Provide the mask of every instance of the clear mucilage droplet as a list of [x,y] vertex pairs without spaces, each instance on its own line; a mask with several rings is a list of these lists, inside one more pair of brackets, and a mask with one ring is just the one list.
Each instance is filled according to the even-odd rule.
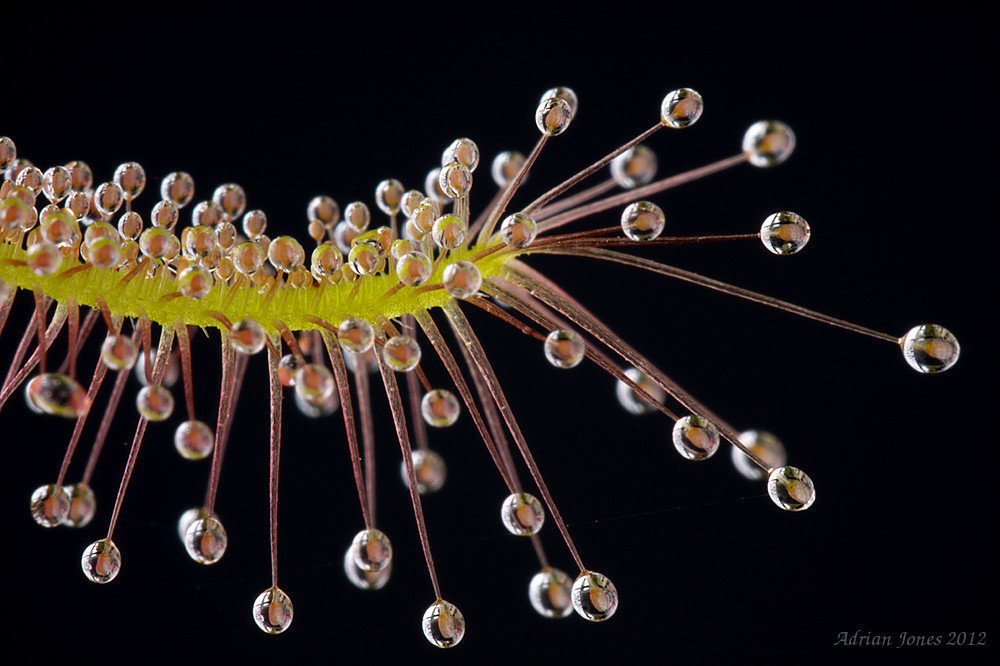
[[750,126],[744,135],[742,149],[751,165],[759,167],[769,167],[782,163],[790,156],[794,149],[796,141],[794,133],[789,126],[779,121],[767,120],[769,121],[759,121]]
[[952,367],[958,360],[960,353],[960,346],[957,339],[947,328],[934,324],[924,324],[911,328],[901,341],[902,352],[907,363],[914,369],[921,373],[931,374],[945,371]]
[[150,421],[156,422],[163,421],[170,417],[174,408],[174,400],[170,390],[161,385],[144,386],[136,396],[136,408],[142,416]]
[[195,519],[186,529],[184,537],[184,544],[188,554],[193,560],[199,563],[208,565],[219,561],[224,554],[228,544],[228,538],[225,530],[220,521],[215,516],[206,516]]
[[80,482],[69,486],[65,486],[64,490],[69,497],[70,504],[67,514],[62,520],[62,524],[74,528],[82,528],[90,523],[96,513],[96,502],[93,490],[86,483]]
[[203,422],[195,420],[189,420],[180,424],[175,431],[174,438],[175,448],[182,457],[189,460],[198,460],[203,459],[211,453],[214,447],[214,434],[208,425]]
[[771,470],[768,476],[767,485],[767,492],[772,501],[780,508],[790,511],[800,511],[808,509],[814,502],[816,497],[815,489],[812,481],[802,470],[791,466],[782,466]]
[[272,586],[260,594],[255,600],[252,607],[252,615],[255,622],[262,631],[269,634],[278,634],[287,630],[293,620],[293,607],[290,598],[278,586]]
[[640,201],[631,204],[625,208],[621,216],[621,227],[628,238],[635,241],[646,241],[655,239],[661,234],[665,226],[665,215],[662,209],[657,205],[647,201]]
[[808,222],[796,213],[787,211],[783,211],[774,214],[765,219],[761,226],[760,237],[763,244],[770,252],[779,255],[790,255],[798,252],[805,247],[810,238],[811,231]]
[[571,595],[573,608],[582,618],[595,622],[607,620],[616,612],[618,605],[618,597],[616,589],[612,582],[602,574],[590,571],[584,571],[578,576],[573,585]]
[[70,498],[63,487],[55,484],[47,484],[36,488],[31,497],[30,504],[30,512],[36,523],[44,527],[54,527],[62,523],[68,515],[70,507]]
[[[750,430],[739,433],[739,441],[770,468],[781,467],[786,461],[786,451],[780,440],[774,435],[768,432],[759,430]],[[731,455],[734,466],[741,475],[750,480],[763,480],[767,474],[756,465],[737,447],[733,446]]]
[[551,332],[547,337],[544,344],[545,355],[550,364],[557,368],[568,369],[577,366],[584,358],[586,351],[585,343],[582,337],[574,331],[569,329],[559,329]]
[[101,584],[111,582],[118,574],[121,567],[121,555],[119,550],[110,538],[104,538],[93,543],[84,550],[81,560],[81,564],[84,574],[90,581]]
[[438,599],[426,610],[422,619],[422,628],[425,636],[429,642],[437,647],[444,648],[455,647],[462,639],[465,632],[465,620],[460,610],[454,605],[446,601]]
[[517,536],[528,536],[539,533],[545,521],[544,510],[539,500],[531,494],[522,492],[509,495],[502,504],[501,511],[502,522],[507,530]]
[[70,418],[77,418],[86,413],[90,405],[90,399],[86,391],[73,379],[65,375],[54,373],[43,373],[32,378],[25,387],[25,398],[31,407],[42,413]]
[[[422,495],[437,492],[443,485],[446,478],[446,464],[439,454],[429,449],[416,449],[411,452],[418,493]],[[408,484],[405,462],[400,465],[401,476],[404,486]]]
[[709,421],[700,415],[687,415],[677,420],[672,430],[672,440],[677,451],[684,457],[690,460],[703,460],[709,458],[717,451],[720,440],[719,430]]
[[354,550],[355,563],[362,571],[379,571],[389,566],[392,560],[392,546],[390,541],[384,533],[376,529],[358,531],[351,545]]
[[366,571],[357,566],[355,558],[355,550],[353,544],[345,552],[343,565],[345,573],[348,579],[354,586],[364,590],[375,590],[380,589],[385,586],[391,576],[391,564],[388,566],[378,571]]
[[529,599],[534,610],[544,617],[549,618],[564,618],[573,612],[572,595],[573,580],[563,571],[548,567],[534,575],[529,584]]
[[[656,405],[651,404],[646,396],[640,394],[624,381],[618,380],[615,386],[616,396],[621,406],[630,413],[636,415],[643,415],[657,411]],[[624,374],[637,385],[657,403],[662,404],[666,397],[666,392],[650,378],[637,369],[633,367],[625,370]]]
[[415,369],[421,359],[421,349],[415,340],[409,336],[403,335],[397,335],[388,339],[382,348],[381,352],[386,363],[391,369],[397,372],[409,372]]
[[455,395],[446,389],[435,389],[425,394],[421,401],[421,413],[424,421],[429,425],[440,428],[450,426],[456,422],[461,412],[459,401]]

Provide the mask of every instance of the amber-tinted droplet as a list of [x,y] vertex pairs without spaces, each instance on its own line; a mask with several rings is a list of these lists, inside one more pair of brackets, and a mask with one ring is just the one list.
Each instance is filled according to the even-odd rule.
[[101,353],[101,360],[109,369],[117,371],[129,368],[135,363],[138,355],[137,347],[130,337],[118,334],[109,334],[102,344]]
[[530,217],[522,213],[516,213],[505,218],[501,225],[500,230],[501,237],[506,245],[513,248],[522,248],[531,244],[537,233],[537,223]]
[[760,121],[750,126],[743,137],[742,149],[751,164],[758,167],[767,167],[779,164],[786,160],[794,150],[796,141],[794,133],[788,125],[778,121]]
[[382,349],[383,358],[388,366],[393,370],[399,372],[410,372],[418,365],[421,357],[421,349],[415,340],[409,336],[403,335],[398,335],[388,339]]
[[701,117],[703,110],[703,100],[701,95],[696,91],[689,88],[681,88],[668,93],[663,100],[661,106],[661,122],[664,126],[676,129],[685,128],[694,124]]
[[161,385],[144,386],[136,396],[136,408],[142,416],[150,421],[157,422],[165,420],[172,414],[174,407],[174,400],[170,390]]
[[586,346],[582,337],[574,331],[569,329],[559,329],[551,332],[547,337],[544,344],[545,355],[550,364],[557,368],[568,369],[576,366],[584,359],[586,352]]
[[619,186],[630,189],[650,183],[655,176],[657,168],[657,159],[655,153],[646,146],[639,144],[622,153],[611,162],[610,168],[612,176]]
[[482,280],[481,274],[477,266],[472,262],[465,260],[457,260],[447,265],[444,270],[442,278],[445,289],[453,298],[465,299],[478,293]]
[[[759,430],[749,430],[739,433],[739,440],[752,453],[762,460],[765,465],[771,468],[783,466],[786,461],[786,451],[780,440],[774,435],[768,432]],[[732,458],[734,465],[741,475],[750,480],[760,480],[765,478],[766,473],[755,464],[735,445],[732,449]]]
[[815,501],[816,495],[814,486],[810,478],[801,470],[795,467],[783,466],[771,470],[768,476],[767,487],[768,495],[777,506],[787,511],[800,511],[808,509]]
[[545,514],[541,504],[537,498],[530,494],[522,492],[509,495],[502,504],[501,511],[502,522],[508,531],[517,536],[528,536],[538,533],[544,524]]
[[261,351],[264,347],[266,343],[266,335],[261,325],[255,321],[250,319],[244,319],[234,324],[230,331],[230,340],[236,350],[241,353],[249,355],[255,354]]
[[807,244],[810,238],[810,226],[806,220],[794,212],[785,211],[774,214],[765,219],[761,226],[760,237],[763,244],[770,252],[780,255],[789,255],[797,253]]
[[349,317],[339,325],[337,334],[338,340],[343,348],[352,352],[359,353],[365,352],[372,348],[374,340],[374,331],[371,325],[366,320]]
[[677,420],[672,430],[672,440],[677,451],[684,457],[690,460],[703,460],[712,456],[718,448],[720,439],[719,431],[711,422],[699,415],[687,415]]
[[390,215],[397,213],[400,209],[402,197],[406,190],[399,181],[394,179],[388,179],[380,182],[377,187],[375,195],[376,203],[383,212]]
[[491,165],[491,174],[494,181],[498,186],[502,187],[515,177],[523,165],[526,159],[524,155],[516,151],[505,151],[498,154],[494,159]]
[[573,115],[569,104],[564,100],[557,97],[553,97],[542,100],[536,110],[535,117],[536,125],[541,133],[547,136],[556,136],[564,132],[571,122]]
[[621,218],[621,226],[626,236],[632,240],[639,241],[646,241],[655,239],[661,234],[665,226],[665,215],[662,209],[657,205],[647,201],[640,201],[631,204],[624,209]]
[[456,396],[448,390],[442,389],[436,389],[426,393],[421,400],[421,413],[424,420],[427,424],[436,427],[448,427],[456,422],[461,412],[459,402]]
[[343,564],[344,570],[348,579],[352,584],[360,589],[367,590],[378,590],[385,586],[390,577],[392,568],[390,562],[390,565],[378,571],[365,571],[359,568],[355,561],[355,554],[353,544],[345,552]]

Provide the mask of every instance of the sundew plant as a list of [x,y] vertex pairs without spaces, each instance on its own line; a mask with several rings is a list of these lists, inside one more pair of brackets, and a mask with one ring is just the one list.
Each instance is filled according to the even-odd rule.
[[[935,275],[921,270],[869,282],[837,303],[837,273],[824,276],[814,301],[785,279],[783,265],[809,261],[815,245],[845,233],[861,244],[907,232],[892,220],[880,227],[829,219],[815,199],[783,186],[806,144],[794,121],[766,103],[734,128],[712,124],[713,95],[701,86],[664,88],[636,127],[615,127],[613,142],[597,144],[576,133],[601,87],[572,81],[506,104],[509,122],[481,141],[471,127],[439,138],[440,151],[380,169],[382,181],[331,184],[300,201],[297,223],[244,182],[239,163],[213,165],[208,181],[199,174],[206,156],[164,170],[131,153],[124,135],[112,159],[88,157],[69,142],[35,151],[14,126],[1,126],[0,337],[5,366],[0,419],[18,443],[39,440],[24,455],[39,459],[12,519],[30,520],[48,570],[61,566],[93,585],[73,598],[94,600],[162,572],[143,569],[143,547],[156,539],[174,581],[198,581],[165,594],[175,600],[195,596],[183,619],[205,632],[235,616],[279,645],[330,622],[373,622],[379,605],[403,579],[409,606],[387,611],[401,622],[384,628],[399,643],[462,649],[500,633],[524,631],[519,614],[534,613],[554,630],[583,618],[600,641],[614,624],[661,608],[684,614],[685,597],[672,598],[670,576],[712,576],[698,567],[699,542],[647,526],[708,520],[721,504],[756,505],[737,528],[723,518],[712,531],[787,539],[786,563],[794,572],[796,544],[821,538],[824,505],[844,495],[843,484],[827,492],[823,463],[841,477],[839,458],[815,450],[836,447],[857,465],[857,484],[882,482],[890,495],[905,480],[865,478],[865,455],[885,456],[887,427],[861,423],[846,442],[825,435],[825,424],[858,411],[838,374],[893,376],[899,392],[885,397],[919,419],[933,411],[936,381],[949,381],[959,357],[961,328],[941,319],[931,296],[906,317],[865,318],[871,301],[908,291],[934,293]],[[743,209],[737,195],[709,218],[681,198],[686,190],[718,200],[742,177],[770,191],[768,208]],[[734,576],[758,587],[767,613],[769,581],[780,588],[781,562],[762,570],[749,539],[731,557]],[[802,403],[770,388],[801,371],[801,392],[816,394],[807,439],[797,424],[788,438],[782,422],[802,420]],[[712,370],[713,383],[691,376],[720,337],[726,355],[745,358],[753,370]],[[660,468],[667,502],[640,507],[658,489],[621,471],[623,464]],[[714,381],[742,386],[755,416],[712,395]],[[752,254],[762,258],[746,281],[712,260]],[[718,153],[685,147],[699,132],[725,135],[730,146]],[[340,575],[331,609],[297,601]],[[275,154],[274,186],[314,164],[284,168],[276,146],[264,144]],[[765,329],[743,324],[747,312],[773,317]],[[173,519],[144,518],[154,501]],[[375,142],[365,160],[393,152]],[[842,524],[831,531],[833,541],[851,538]],[[585,142],[567,157],[559,144]],[[868,410],[881,407],[859,386]],[[477,564],[456,567],[466,550]]]

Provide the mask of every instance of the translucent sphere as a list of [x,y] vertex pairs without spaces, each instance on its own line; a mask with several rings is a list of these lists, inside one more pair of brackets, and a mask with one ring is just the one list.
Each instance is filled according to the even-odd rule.
[[389,539],[384,533],[376,529],[366,529],[357,533],[352,542],[352,546],[355,563],[361,570],[374,572],[384,569],[390,565],[392,558],[392,547]]
[[252,606],[252,615],[257,626],[267,634],[280,634],[289,628],[293,618],[293,607],[290,598],[278,587],[272,586],[257,597]]
[[516,213],[505,218],[502,223],[500,229],[501,237],[506,245],[513,248],[522,248],[530,245],[537,235],[537,223],[530,217],[522,213]]
[[208,425],[201,421],[195,420],[189,420],[180,424],[175,431],[174,436],[175,448],[182,457],[189,460],[198,460],[203,459],[211,453],[214,447],[214,434]]
[[312,221],[317,220],[325,226],[328,225],[332,226],[339,222],[340,218],[340,207],[334,199],[328,196],[320,195],[311,199],[307,207],[307,220]]
[[163,421],[170,417],[174,408],[174,400],[170,390],[160,385],[150,385],[142,388],[136,396],[136,406],[140,414],[150,421],[158,422]]
[[140,250],[144,256],[153,259],[162,260],[169,260],[178,254],[180,249],[179,240],[170,232],[166,230],[153,227],[144,230],[139,238],[139,246]]
[[370,224],[371,216],[369,207],[364,202],[356,201],[347,205],[344,211],[344,220],[356,229],[360,231],[366,230]]
[[266,335],[262,326],[254,320],[249,319],[245,319],[235,323],[229,332],[230,340],[236,351],[248,355],[256,354],[262,350],[266,343]]
[[[9,196],[0,201],[0,231],[11,230],[21,227],[26,223],[31,220],[33,208],[15,196]],[[37,211],[33,214],[37,217]]]
[[184,255],[189,258],[195,259],[208,257],[215,249],[218,242],[217,235],[214,228],[205,225],[185,228],[182,233]]
[[712,456],[718,449],[720,438],[718,430],[710,421],[699,415],[687,415],[677,420],[672,430],[672,439],[675,447],[682,456],[690,460],[703,460]]
[[214,279],[209,271],[198,265],[191,265],[181,271],[177,278],[177,283],[180,293],[187,298],[192,299],[200,299],[204,298],[210,294],[214,285]]
[[71,210],[78,219],[83,219],[90,210],[91,204],[91,198],[89,194],[85,192],[71,191],[65,201],[66,207]]
[[303,266],[305,259],[305,251],[299,242],[291,236],[279,236],[271,241],[267,251],[268,260],[276,270],[288,273]]
[[509,495],[502,504],[501,511],[501,518],[506,530],[517,536],[528,536],[539,533],[545,521],[545,511],[537,498],[530,494],[521,492]]
[[137,213],[133,211],[129,211],[122,215],[119,219],[117,226],[118,231],[122,238],[127,239],[134,240],[139,237],[143,229],[143,224],[141,216]]
[[25,397],[30,406],[42,413],[70,418],[78,418],[87,412],[91,402],[87,393],[76,380],[66,375],[55,373],[43,373],[32,378],[25,387]]
[[389,215],[395,214],[400,210],[401,200],[405,190],[402,184],[398,180],[392,179],[388,179],[380,182],[376,189],[375,197],[377,206],[385,213]]
[[93,183],[93,177],[91,168],[84,162],[77,159],[66,164],[65,167],[71,175],[71,186],[73,191],[80,192],[90,189]]
[[64,490],[69,497],[69,509],[66,515],[62,520],[62,524],[70,527],[81,528],[89,524],[95,515],[96,507],[96,502],[94,494],[88,484],[81,482],[69,486],[65,486]]
[[67,209],[63,209],[53,204],[45,208],[39,215],[41,220],[40,231],[43,238],[48,241],[61,247],[66,247],[80,241],[80,230],[75,215]]
[[772,501],[780,508],[790,511],[799,511],[808,509],[816,499],[815,488],[810,478],[800,469],[790,466],[783,466],[772,469],[768,475],[767,486],[767,492]]
[[625,208],[621,216],[621,226],[626,236],[632,240],[639,241],[647,241],[657,238],[662,232],[665,226],[665,214],[659,206],[647,201],[639,201],[631,204]]
[[472,262],[464,260],[457,260],[447,265],[443,271],[442,280],[446,291],[454,298],[465,299],[478,293],[482,280],[481,274],[477,266]]
[[[181,375],[180,366],[177,357],[171,356],[167,362],[166,368],[161,381],[162,385],[169,388],[175,385]],[[147,355],[144,353],[138,353],[134,367],[134,374],[139,383],[144,386],[148,384],[146,373],[146,367]],[[148,357],[151,363],[154,360],[152,356]]]
[[295,392],[307,402],[315,404],[323,402],[331,396],[335,388],[333,373],[323,365],[311,363],[307,363],[300,368],[295,375],[294,382]]
[[227,183],[217,187],[213,193],[212,201],[221,208],[225,215],[225,219],[230,220],[237,218],[243,213],[246,203],[246,193],[240,185],[233,183]]
[[286,387],[295,386],[295,374],[306,364],[304,357],[297,354],[287,354],[280,359],[277,372],[278,378],[281,384]]
[[310,418],[321,418],[332,414],[337,411],[340,405],[339,397],[338,393],[334,391],[327,397],[319,401],[309,401],[303,398],[301,393],[295,392],[293,393],[296,406],[300,413]]
[[368,275],[377,272],[382,262],[379,249],[379,244],[374,240],[356,242],[348,253],[347,262],[352,271],[358,275]]
[[124,195],[122,189],[116,183],[106,182],[98,186],[95,191],[93,201],[96,208],[104,215],[112,215],[120,208],[124,199]]
[[84,550],[81,561],[83,573],[90,581],[101,584],[110,582],[118,575],[121,565],[121,555],[119,550],[110,538],[105,538],[94,542]]
[[[417,449],[412,451],[412,457],[418,493],[422,495],[437,492],[443,485],[446,478],[446,465],[440,455],[428,449]],[[401,463],[400,472],[404,485],[408,485],[405,463]]]
[[213,227],[225,219],[225,213],[221,206],[211,201],[201,201],[196,205],[192,211],[192,225]]
[[616,612],[618,605],[618,598],[616,589],[612,582],[605,576],[599,573],[588,571],[584,571],[578,576],[573,585],[571,593],[572,604],[577,613],[585,619],[596,622],[607,620]]
[[417,367],[421,357],[421,351],[419,346],[413,338],[405,335],[397,335],[388,339],[382,349],[383,358],[388,366],[393,370],[399,372],[408,372]]
[[382,569],[374,572],[361,570],[355,562],[355,555],[353,545],[345,551],[343,563],[344,570],[348,579],[355,587],[365,590],[378,590],[385,586],[391,576],[392,564]]
[[448,214],[440,217],[435,221],[431,231],[432,237],[437,246],[444,249],[453,249],[461,245],[465,238],[468,228],[467,223],[461,218],[457,216]]
[[310,271],[317,280],[321,280],[332,275],[341,269],[343,265],[343,254],[337,246],[330,243],[322,243],[315,248],[311,256]]
[[688,127],[698,121],[703,111],[703,98],[697,91],[687,88],[681,88],[667,94],[661,104],[661,122],[664,126],[677,129]]
[[432,272],[432,262],[428,256],[422,252],[418,251],[414,251],[403,254],[398,260],[396,264],[396,270],[398,278],[403,285],[412,286],[424,285],[430,277]]
[[491,174],[494,181],[498,186],[503,187],[517,175],[526,160],[525,156],[519,152],[515,151],[503,151],[496,156],[491,165]]
[[0,171],[4,171],[12,165],[17,156],[15,143],[7,136],[0,136]]
[[566,102],[569,106],[571,114],[574,118],[578,110],[578,97],[573,89],[563,86],[559,86],[547,90],[543,94],[540,101],[544,101],[551,98],[559,98]]
[[568,369],[576,366],[585,358],[586,348],[583,338],[577,333],[569,329],[561,329],[550,332],[544,343],[544,349],[545,355],[550,364],[557,368]]
[[810,236],[810,226],[805,219],[793,212],[784,211],[773,214],[764,220],[760,232],[760,237],[763,244],[770,252],[780,255],[789,255],[797,253],[808,243]]
[[422,629],[427,640],[434,645],[441,648],[449,648],[458,644],[463,638],[465,631],[465,620],[458,608],[449,602],[439,599],[426,610],[422,619]]
[[439,184],[442,191],[449,197],[455,199],[464,197],[468,195],[471,189],[473,180],[471,170],[463,164],[455,162],[442,167],[439,173]]
[[183,541],[188,554],[196,562],[208,565],[219,561],[225,552],[228,544],[228,537],[222,524],[212,515],[195,519],[186,529]]
[[639,144],[627,150],[612,160],[610,167],[611,173],[613,178],[619,186],[630,189],[647,184],[655,177],[658,165],[655,153],[646,146]]
[[179,517],[177,525],[178,535],[182,543],[185,541],[185,536],[189,527],[197,520],[210,516],[215,517],[215,513],[210,513],[203,507],[197,507],[188,509]]
[[794,150],[795,144],[795,136],[790,127],[780,121],[758,121],[749,127],[744,136],[742,144],[742,150],[752,165],[759,167],[767,167],[779,164],[786,160]]
[[30,504],[31,514],[36,523],[44,527],[55,527],[65,520],[69,512],[70,504],[70,499],[63,487],[55,484],[47,484],[36,488],[32,494]]
[[363,353],[369,350],[373,346],[374,338],[374,331],[370,323],[362,319],[349,317],[339,325],[337,334],[338,340],[342,347],[352,352],[359,353]]
[[70,192],[72,185],[72,178],[68,170],[61,166],[55,166],[46,170],[43,175],[42,190],[47,199],[51,202],[55,203],[64,199]]
[[958,360],[960,353],[960,346],[955,336],[947,329],[941,326],[933,324],[923,324],[910,329],[901,342],[901,346],[905,360],[913,368],[919,372],[929,374],[945,371],[953,366]]
[[[656,411],[656,407],[648,402],[647,398],[641,395],[625,382],[618,380],[616,384],[616,396],[621,406],[633,415],[643,415]],[[624,374],[631,380],[638,385],[661,405],[666,397],[666,392],[650,378],[637,369],[633,367],[625,370]]]
[[55,274],[62,262],[63,257],[56,245],[47,241],[38,241],[29,246],[25,259],[29,268],[37,275],[43,276]]
[[[739,441],[769,467],[774,468],[784,465],[786,461],[786,454],[784,446],[776,436],[766,431],[754,430],[750,430],[739,433]],[[732,462],[741,475],[750,480],[763,480],[766,473],[755,464],[738,448],[734,446],[732,450]]]
[[234,268],[240,273],[244,275],[254,275],[262,268],[265,256],[265,253],[259,244],[253,241],[248,241],[240,244],[231,250],[230,255]]
[[175,202],[168,200],[164,200],[157,203],[152,210],[150,220],[153,226],[164,229],[169,229],[175,225],[179,219],[179,207]]
[[547,618],[561,618],[573,613],[572,594],[573,580],[563,571],[548,567],[533,576],[529,584],[529,599],[536,612]]
[[453,393],[444,389],[436,389],[426,393],[421,400],[421,413],[424,421],[429,425],[440,428],[450,426],[456,422],[461,412],[459,400]]
[[42,190],[44,177],[41,171],[36,167],[29,165],[19,171],[15,181],[18,186],[26,187],[31,190],[35,196]]
[[425,178],[424,189],[430,199],[438,203],[447,201],[449,199],[446,194],[442,191],[439,183],[440,167],[435,167],[428,172]]
[[479,163],[480,155],[478,147],[474,141],[468,138],[460,138],[453,141],[443,153],[441,162],[443,166],[453,163],[460,163],[469,169],[469,171],[475,171]]
[[160,192],[162,199],[172,201],[180,207],[183,207],[190,203],[194,195],[194,182],[191,176],[185,172],[171,172],[161,181]]
[[536,126],[543,135],[550,136],[557,136],[567,129],[572,119],[573,115],[570,105],[564,100],[557,97],[551,97],[541,101],[536,110],[535,117]]

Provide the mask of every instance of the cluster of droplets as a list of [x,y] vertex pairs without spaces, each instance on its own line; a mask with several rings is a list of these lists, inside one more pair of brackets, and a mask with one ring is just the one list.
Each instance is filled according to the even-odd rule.
[[[25,264],[38,276],[52,275],[76,255],[89,266],[129,273],[148,263],[147,276],[165,274],[176,279],[178,295],[195,300],[206,298],[218,282],[250,281],[262,294],[280,280],[290,288],[356,282],[366,276],[394,273],[401,287],[427,286],[441,258],[470,242],[467,199],[480,158],[475,142],[457,138],[442,154],[441,165],[428,172],[424,191],[408,190],[396,179],[383,180],[375,190],[375,202],[391,224],[373,227],[369,206],[357,200],[342,209],[330,196],[316,196],[307,205],[308,231],[316,244],[306,265],[306,250],[291,236],[267,237],[267,217],[261,210],[246,211],[246,196],[240,185],[224,184],[192,209],[192,225],[174,235],[181,209],[193,201],[194,182],[186,172],[171,173],[160,183],[161,200],[151,209],[149,229],[131,205],[147,184],[144,169],[134,161],[118,165],[112,180],[93,186],[92,170],[80,160],[42,171],[17,156],[12,140],[0,136],[0,167],[6,175],[0,195],[0,239],[25,246]],[[799,511],[811,507],[816,495],[812,480],[800,469],[787,465],[784,445],[771,433],[752,430],[740,433],[731,457],[739,473],[751,480],[765,480],[768,495],[782,510]],[[528,584],[530,605],[543,617],[558,618],[575,612],[592,622],[606,620],[618,609],[618,591],[605,575],[584,569],[575,579],[547,565]],[[336,328],[336,337],[352,372],[372,372],[374,352],[395,372],[412,373],[421,361],[421,349],[412,335],[398,334],[380,338],[367,320],[346,316]],[[137,411],[149,421],[166,420],[174,409],[169,387],[177,378],[175,358],[159,382],[149,384],[148,360],[131,337],[112,331],[101,346],[101,361],[114,372],[133,368],[145,385],[136,398]],[[335,412],[339,403],[333,373],[295,348],[278,363],[278,380],[294,390],[297,407],[311,417]],[[393,550],[387,535],[369,526],[356,534],[343,559],[346,576],[359,589],[381,589],[391,575]],[[85,483],[69,486],[43,485],[31,495],[31,514],[40,525],[84,526],[94,517],[94,494]],[[913,328],[899,341],[907,363],[923,374],[944,371],[958,361],[959,345],[948,329],[930,323]],[[40,412],[74,418],[89,410],[89,396],[72,377],[46,372],[27,382],[28,405]],[[202,564],[216,563],[224,554],[229,540],[218,516],[202,507],[186,511],[178,522],[178,534],[192,560]],[[795,147],[795,135],[785,123],[761,120],[745,131],[742,157],[757,168],[783,163]],[[704,415],[689,414],[675,420],[670,437],[677,452],[687,460],[704,461],[717,453],[721,428]],[[758,235],[766,250],[778,255],[796,254],[810,241],[810,224],[795,212],[780,211],[764,219]],[[624,409],[636,415],[657,411],[667,397],[661,385],[635,368],[626,368],[615,392]],[[657,171],[657,157],[649,147],[637,143],[610,161],[611,178],[621,188],[632,189],[651,183]],[[569,88],[554,88],[543,94],[535,113],[536,125],[545,138],[563,134],[578,111],[577,95]],[[454,647],[464,636],[465,621],[457,606],[438,598],[423,615],[423,634],[437,647]],[[512,535],[536,535],[546,520],[541,501],[521,490],[508,496],[501,505],[501,522]],[[640,244],[661,237],[667,217],[658,204],[642,200],[626,205],[619,220],[626,239]],[[266,633],[280,633],[289,627],[294,612],[288,595],[275,586],[263,591],[251,607],[255,622]],[[675,129],[689,128],[701,118],[704,100],[696,91],[684,87],[667,94],[660,107],[660,124]],[[543,341],[544,356],[555,368],[573,369],[589,354],[586,341],[576,330],[553,329]],[[121,554],[109,537],[90,544],[81,558],[85,575],[94,582],[107,583],[120,571]],[[449,260],[442,265],[441,286],[455,299],[477,296],[483,280],[475,261]],[[427,425],[438,428],[454,425],[462,411],[457,396],[445,389],[432,389],[422,396],[419,413]],[[188,419],[175,430],[175,446],[183,457],[196,460],[211,454],[215,436],[204,422]],[[414,482],[420,495],[441,489],[447,471],[442,457],[429,449],[412,451]],[[508,214],[499,224],[499,240],[514,251],[534,243],[540,227],[530,212]],[[267,333],[258,321],[244,319],[227,326],[229,342],[239,354],[258,354],[267,344]],[[508,150],[491,161],[491,176],[501,188],[518,178],[525,156]],[[49,201],[39,212],[34,205],[39,192]],[[405,461],[400,472],[409,484]],[[126,211],[112,224],[123,204]]]

